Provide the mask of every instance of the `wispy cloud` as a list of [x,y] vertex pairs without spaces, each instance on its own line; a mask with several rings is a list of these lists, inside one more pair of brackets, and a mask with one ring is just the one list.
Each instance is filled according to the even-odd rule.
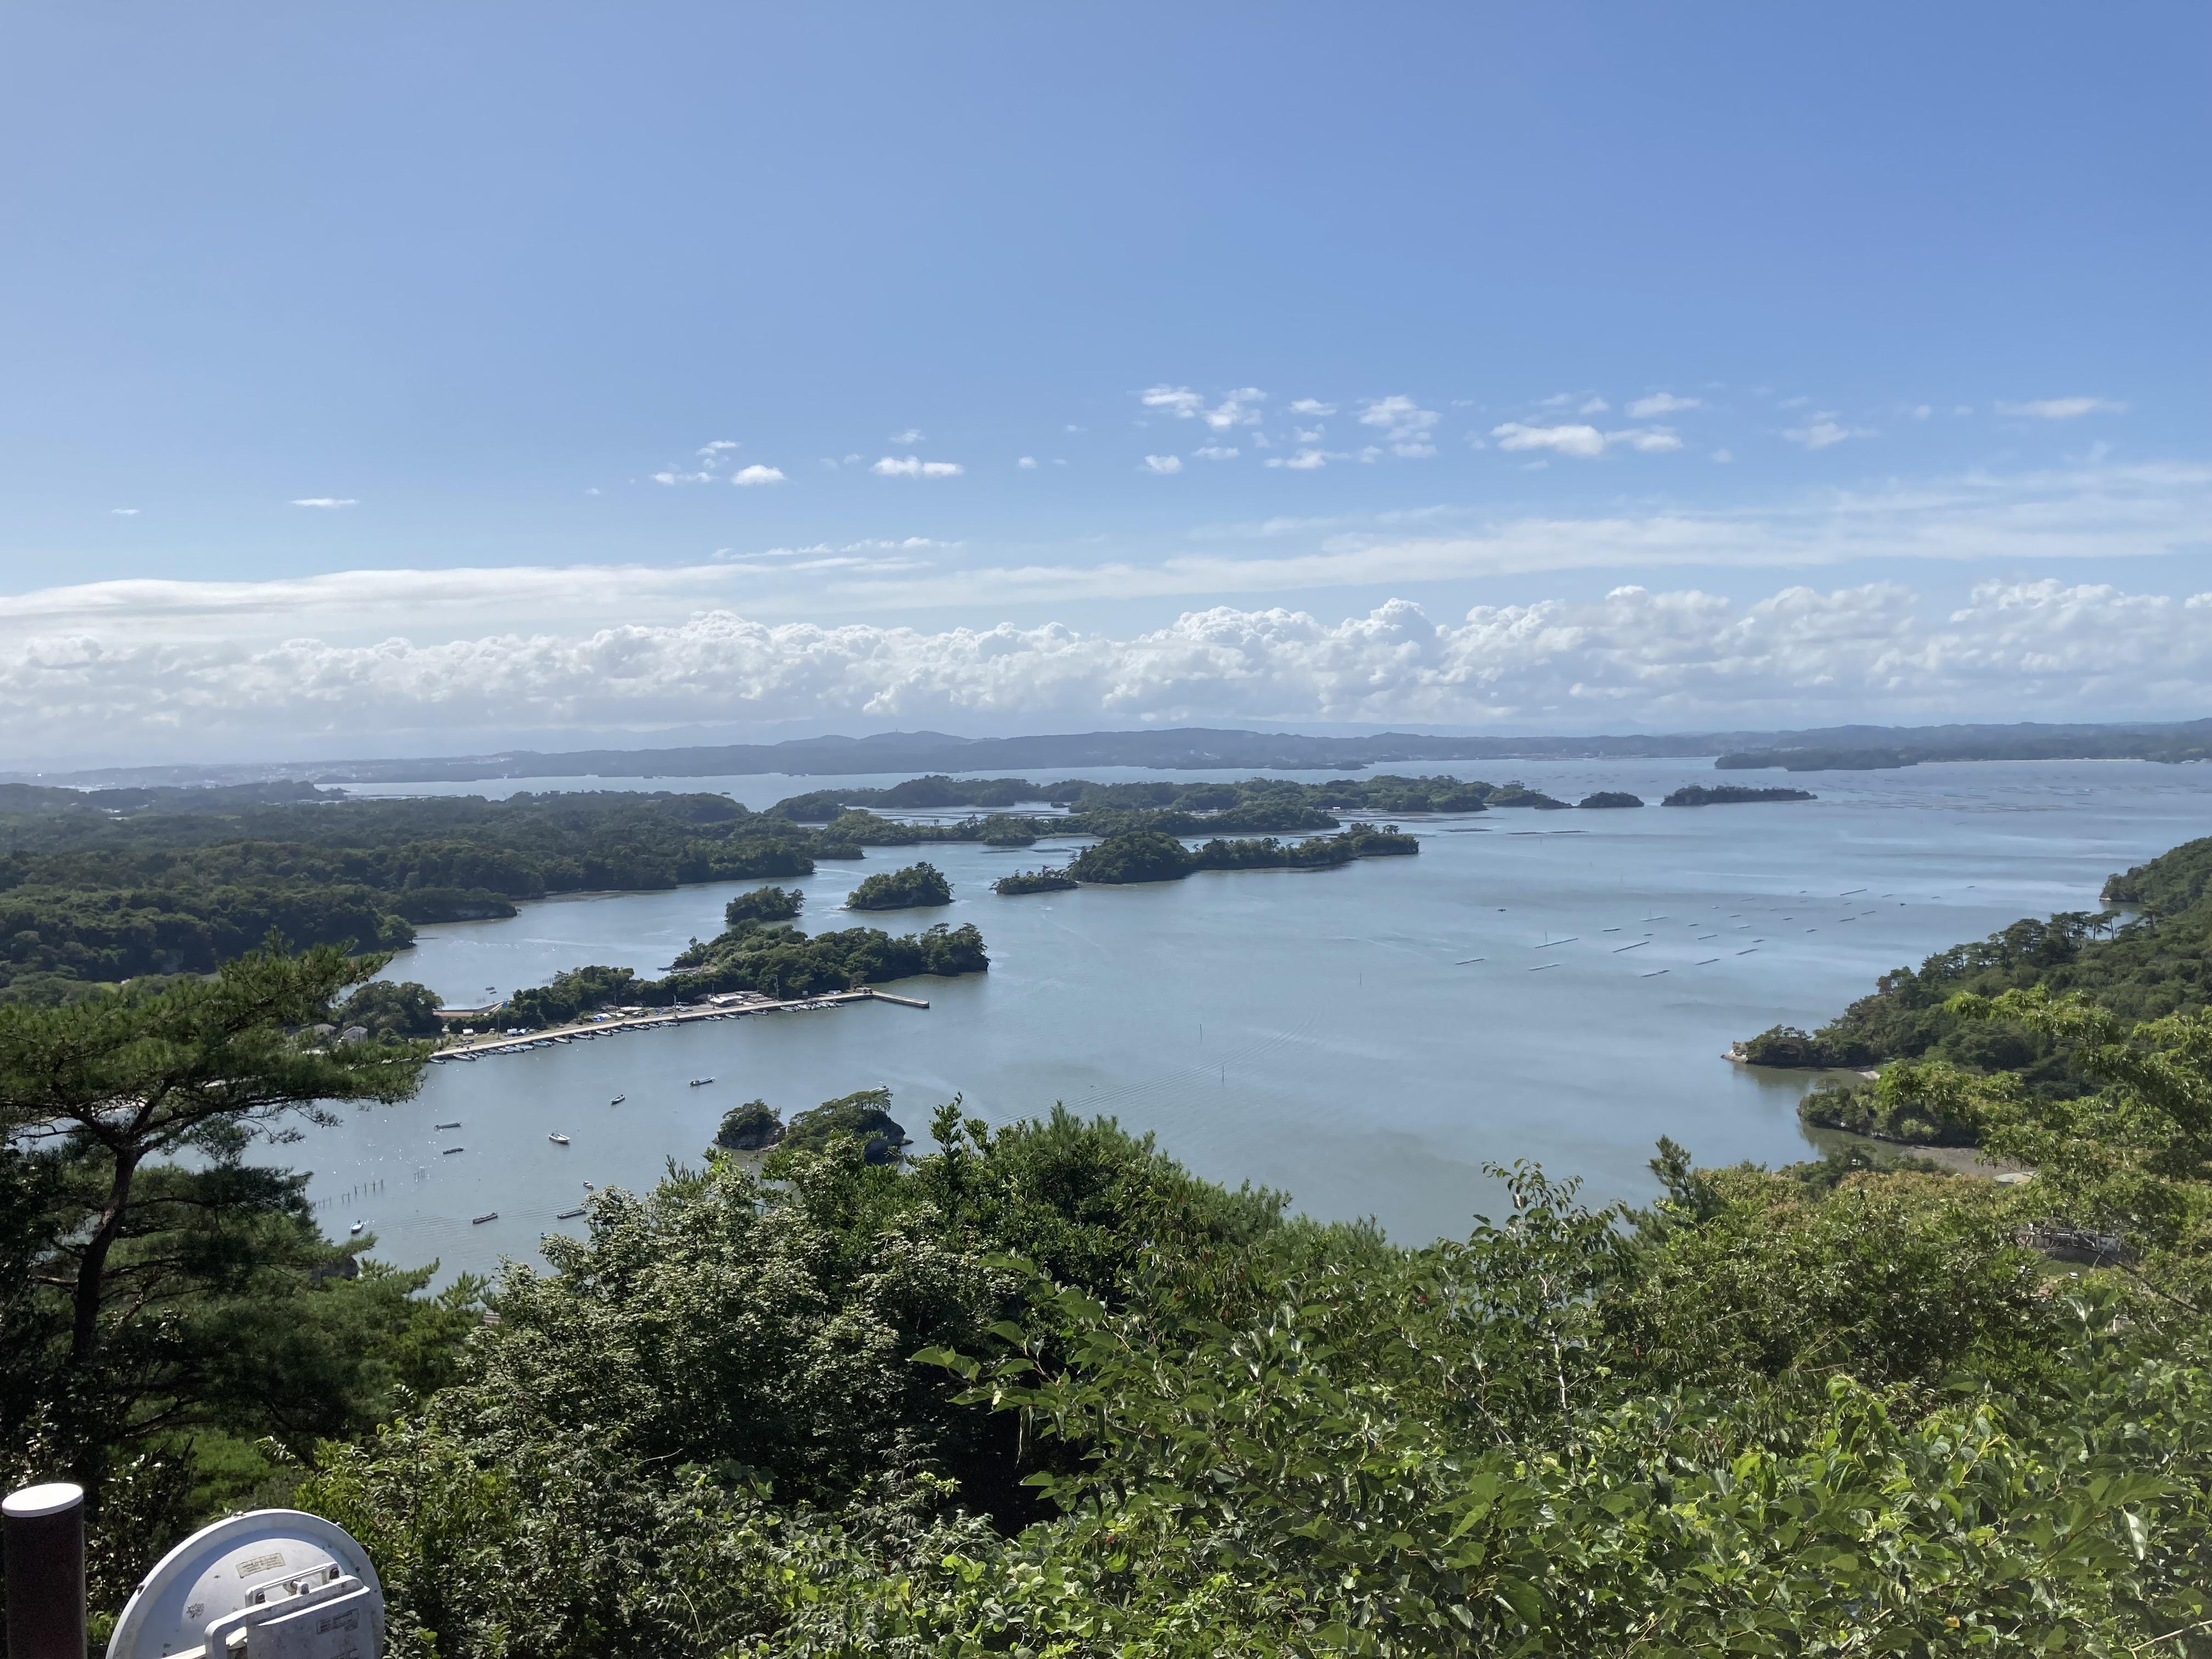
[[729,475],[731,484],[739,487],[755,487],[786,482],[786,475],[781,469],[769,465],[756,464],[748,465]]
[[1257,424],[1261,417],[1259,408],[1267,394],[1255,387],[1243,387],[1225,393],[1219,402],[1209,408],[1203,395],[1190,387],[1162,385],[1151,387],[1139,395],[1141,405],[1185,419],[1201,419],[1215,431],[1226,431],[1239,426]]
[[2094,413],[2124,414],[2127,408],[2126,404],[2095,397],[2065,397],[2014,403],[1999,401],[1995,406],[2002,416],[2045,420],[2068,420]]
[[1180,456],[1171,455],[1147,454],[1143,457],[1140,470],[1157,475],[1170,475],[1180,473],[1184,465]]
[[878,476],[914,478],[943,478],[960,476],[965,470],[960,464],[938,461],[925,461],[916,456],[909,455],[902,458],[885,457],[879,459],[872,465],[870,471]]
[[1287,406],[1291,414],[1310,416],[1328,416],[1337,412],[1337,404],[1308,398],[1295,400]]
[[1016,464],[1019,470],[1036,470],[1038,463],[1034,457],[1025,455],[1018,458]]
[[1645,419],[1662,415],[1700,409],[1704,406],[1701,399],[1677,396],[1669,392],[1660,392],[1635,399],[1627,405],[1626,411],[1632,418]]
[[890,441],[896,445],[911,446],[924,441],[925,434],[918,428],[909,428],[890,435]]
[[294,499],[289,504],[298,507],[321,509],[334,509],[351,507],[359,505],[358,500],[353,498],[313,497]]
[[1365,402],[1358,416],[1360,423],[1382,430],[1395,454],[1408,458],[1427,458],[1437,453],[1430,435],[1440,418],[1438,412],[1420,407],[1409,397],[1396,394]]
[[116,507],[109,509],[111,515],[129,517],[140,515],[141,509],[134,507]]
[[1237,458],[1240,452],[1237,447],[1215,445],[1202,446],[1193,453],[1199,459],[1218,461]]
[[1353,458],[1348,453],[1328,452],[1314,447],[1304,447],[1288,457],[1267,457],[1263,463],[1266,467],[1304,471],[1322,470],[1332,461],[1349,460]]
[[1491,434],[1501,449],[1510,452],[1547,451],[1578,459],[1595,459],[1616,445],[1647,453],[1668,453],[1681,448],[1681,440],[1670,428],[1660,427],[1623,428],[1607,432],[1582,422],[1540,427],[1509,422],[1492,429]]
[[1816,452],[1850,440],[1878,435],[1872,428],[1842,425],[1832,411],[1811,415],[1803,426],[1784,429],[1782,435],[1787,440],[1808,450]]

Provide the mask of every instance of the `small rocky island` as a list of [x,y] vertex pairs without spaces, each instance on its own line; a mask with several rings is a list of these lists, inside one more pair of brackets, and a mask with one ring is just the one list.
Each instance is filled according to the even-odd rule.
[[1581,810],[1642,808],[1645,804],[1641,798],[1632,793],[1615,791],[1600,791],[1585,797],[1577,805]]
[[1699,806],[1724,804],[1809,800],[1818,799],[1812,792],[1790,787],[1754,787],[1727,785],[1720,786],[1690,785],[1679,788],[1663,799],[1662,806]]
[[951,882],[935,866],[924,861],[896,871],[869,876],[854,888],[847,901],[847,908],[857,910],[878,910],[946,905],[953,902]]
[[726,1151],[761,1152],[776,1145],[786,1135],[786,1126],[763,1100],[755,1098],[727,1111],[714,1138],[715,1146]]
[[993,884],[993,891],[1002,896],[1014,896],[1072,890],[1080,884],[1063,870],[1044,867],[1033,872],[1019,872],[998,878]]

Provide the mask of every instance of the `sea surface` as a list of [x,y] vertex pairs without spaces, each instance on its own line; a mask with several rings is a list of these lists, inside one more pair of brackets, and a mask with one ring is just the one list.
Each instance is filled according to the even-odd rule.
[[[830,1097],[882,1084],[920,1152],[939,1102],[999,1124],[1067,1107],[1114,1116],[1209,1178],[1287,1190],[1297,1209],[1326,1218],[1374,1218],[1401,1242],[1462,1234],[1503,1200],[1487,1166],[1528,1158],[1581,1180],[1593,1199],[1648,1199],[1653,1143],[1668,1134],[1704,1162],[1790,1162],[1814,1153],[1794,1113],[1806,1074],[1752,1071],[1723,1057],[1731,1042],[1779,1023],[1814,1027],[1897,967],[2029,915],[2094,908],[2105,877],[2212,830],[2212,768],[2130,762],[1946,764],[1863,774],[1722,773],[1696,760],[1489,763],[1426,769],[1523,782],[1565,799],[1613,788],[1656,799],[1682,782],[1798,783],[1814,802],[1409,818],[1423,851],[1328,871],[1203,873],[1180,883],[998,898],[995,876],[1064,858],[1071,842],[1005,853],[961,844],[879,849],[804,879],[810,931],[849,924],[838,905],[863,875],[927,857],[954,883],[951,907],[867,916],[891,930],[975,921],[993,957],[988,975],[902,982],[927,1012],[880,1003],[646,1031],[433,1068],[416,1100],[356,1111],[289,1150],[333,1237],[362,1222],[381,1259],[456,1273],[537,1261],[538,1240],[595,1187],[650,1185],[672,1161],[697,1163],[726,1109],[757,1097],[788,1117]],[[727,896],[753,884],[712,884],[665,892],[550,900],[506,921],[430,927],[390,969],[464,1006],[590,962],[659,972],[689,939],[716,934]],[[717,790],[757,807],[801,790],[897,779],[539,780],[362,793],[505,794],[523,787]],[[1111,769],[1097,779],[1227,777]]]

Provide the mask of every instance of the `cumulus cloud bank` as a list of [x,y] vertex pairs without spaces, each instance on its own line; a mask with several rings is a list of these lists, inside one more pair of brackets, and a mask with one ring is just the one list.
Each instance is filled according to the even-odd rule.
[[702,724],[822,720],[1025,724],[1279,720],[1439,723],[1589,729],[2003,714],[2008,716],[2193,711],[2212,696],[2212,593],[2170,597],[2050,580],[1985,582],[1959,611],[1928,617],[1910,590],[1889,582],[1822,591],[1796,585],[1747,605],[1704,592],[1619,586],[1598,600],[1480,607],[1441,623],[1404,599],[1332,624],[1304,611],[1214,607],[1127,637],[1048,625],[951,629],[767,623],[720,608],[676,623],[417,643],[398,637],[357,646],[301,637],[256,648],[223,638],[154,641],[81,629],[35,635],[0,659],[0,706],[15,726],[112,752],[271,741],[303,747],[328,733],[378,733],[370,748],[519,732],[643,734]]

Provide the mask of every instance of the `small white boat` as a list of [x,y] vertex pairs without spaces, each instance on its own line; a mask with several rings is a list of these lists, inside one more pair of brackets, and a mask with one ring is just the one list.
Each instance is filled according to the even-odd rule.
[[597,1190],[592,1183],[586,1180],[582,1184],[584,1189],[586,1193]]
[[564,1146],[570,1145],[570,1138],[561,1133],[552,1133],[549,1134],[549,1140],[555,1144]]
[[715,1080],[711,1077],[690,1079],[689,1086],[696,1088],[710,1085]]
[[610,1101],[610,1106],[618,1106],[626,1101],[626,1094],[618,1094]]
[[358,1219],[351,1224],[349,1231],[350,1234],[357,1236],[365,1230],[365,1222]]

